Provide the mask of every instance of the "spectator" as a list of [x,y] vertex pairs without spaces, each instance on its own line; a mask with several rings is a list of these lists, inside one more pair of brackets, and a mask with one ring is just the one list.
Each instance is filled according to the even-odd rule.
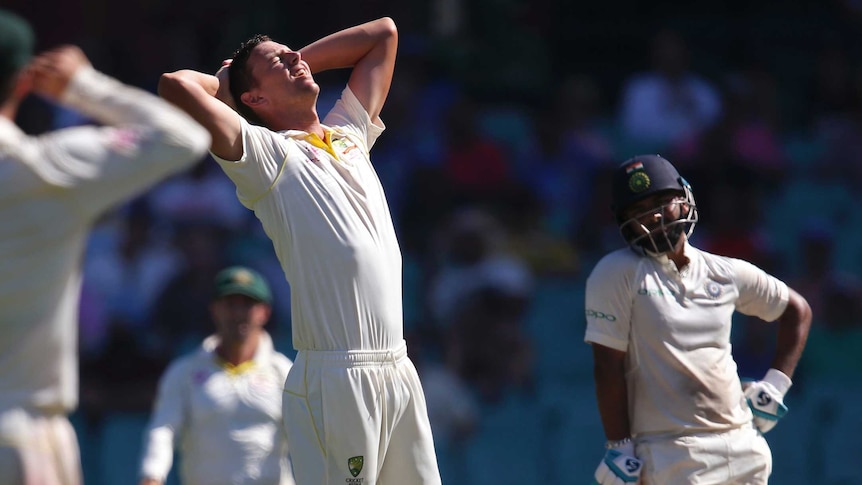
[[153,305],[166,284],[182,265],[181,255],[169,242],[154,235],[154,219],[144,199],[140,199],[129,206],[129,210],[121,214],[119,239],[116,245],[93,254],[85,266],[85,277],[88,288],[95,292],[105,307],[107,324],[129,327],[136,334],[146,335]]
[[211,160],[205,160],[194,166],[191,170],[167,180],[155,188],[148,196],[155,217],[173,227],[178,227],[189,224],[207,224],[223,228],[224,230],[238,232],[243,229],[248,220],[249,213],[235,198],[235,188],[231,182]]
[[690,70],[688,46],[682,35],[674,30],[664,29],[655,34],[650,43],[651,70],[633,75],[627,79],[623,88],[620,121],[623,135],[628,143],[636,146],[639,151],[660,152],[677,143],[686,137],[712,126],[721,113],[721,101],[718,93],[711,83]]
[[487,288],[496,289],[517,299],[528,299],[532,286],[532,275],[523,261],[506,252],[505,235],[498,221],[487,212],[479,209],[467,208],[455,213],[439,236],[440,252],[443,260],[430,281],[429,300],[435,323],[441,328],[450,326],[460,307],[476,293]]
[[452,326],[448,329],[449,351],[453,353],[454,364],[459,376],[476,391],[481,401],[486,404],[496,403],[509,393],[520,391],[530,392],[533,387],[533,351],[531,342],[524,332],[523,318],[527,301],[520,297],[493,287],[484,287],[470,294],[458,309],[452,320]]

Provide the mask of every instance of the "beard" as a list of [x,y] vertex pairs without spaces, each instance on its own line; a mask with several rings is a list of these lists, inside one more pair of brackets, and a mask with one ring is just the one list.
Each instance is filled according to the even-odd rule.
[[661,254],[673,251],[679,242],[684,231],[684,223],[678,222],[663,230],[655,230],[637,240],[635,243],[649,253],[657,254]]

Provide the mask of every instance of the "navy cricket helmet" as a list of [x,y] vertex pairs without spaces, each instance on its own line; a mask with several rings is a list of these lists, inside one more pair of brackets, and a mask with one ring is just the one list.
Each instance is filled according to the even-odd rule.
[[[673,248],[681,235],[685,233],[687,238],[693,232],[698,216],[691,186],[668,160],[658,155],[639,155],[625,161],[614,171],[612,183],[612,210],[619,225],[624,238],[633,248],[646,250],[656,253],[665,252]],[[682,204],[678,218],[673,220],[666,219],[664,208],[667,204],[651,209],[648,213],[661,214],[661,219],[656,227],[647,227],[637,220],[642,215],[637,215],[629,219],[624,219],[624,212],[632,205],[655,194],[667,191],[678,192],[680,196],[677,202]]]

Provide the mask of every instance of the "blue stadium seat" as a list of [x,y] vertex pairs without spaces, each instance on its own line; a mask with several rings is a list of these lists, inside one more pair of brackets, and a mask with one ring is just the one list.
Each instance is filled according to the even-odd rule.
[[537,282],[531,303],[525,318],[526,328],[534,343],[536,351],[537,374],[545,378],[567,380],[572,379],[584,382],[591,381],[592,371],[592,356],[589,346],[583,342],[585,328],[584,309],[584,284],[578,279],[573,278],[559,279],[545,278]]
[[83,473],[84,483],[88,484],[96,483],[96,478],[98,474],[98,450],[96,438],[93,431],[85,420],[81,411],[77,411],[68,417],[75,431],[79,446]]
[[516,172],[521,173],[531,169],[530,162],[538,151],[536,141],[534,124],[527,113],[523,109],[512,106],[495,106],[485,108],[480,114],[478,122],[481,132],[496,141],[509,150],[510,158]]
[[[776,457],[774,474],[782,473],[781,466],[800,468],[803,475],[797,475],[792,483],[816,483],[826,485],[854,485],[862,483],[862,468],[857,464],[862,463],[862,448],[857,444],[862,433],[862,415],[859,411],[862,406],[862,385],[858,382],[822,383],[811,380],[805,389],[807,401],[803,409],[793,401],[787,402],[790,409],[787,417],[766,437],[780,454],[783,447],[793,448],[795,455]],[[784,436],[772,434],[787,424],[791,426]],[[796,457],[801,457],[802,465],[784,463]],[[791,421],[794,411],[799,411],[795,421]],[[793,433],[793,428],[800,428],[801,432]]]
[[788,414],[770,431],[765,435],[773,456],[773,471],[769,482],[780,484],[805,483],[822,483],[815,477],[809,481],[809,472],[812,464],[810,460],[813,456],[812,449],[810,445],[810,434],[814,421],[814,403],[805,396],[797,396],[793,388],[785,401],[789,408]]
[[462,479],[457,484],[464,485],[521,485],[548,483],[545,476],[547,470],[542,461],[545,454],[541,409],[534,399],[514,393],[500,403],[482,410],[482,420],[479,431],[468,444],[465,450],[465,461],[468,465],[466,480]]
[[102,425],[99,442],[100,446],[100,468],[101,484],[106,485],[138,483],[138,473],[143,434],[146,428],[149,416],[142,413],[115,413],[107,416]]
[[604,453],[605,438],[592,385],[581,384],[556,386],[545,390],[546,394],[553,390],[557,396],[555,425],[549,437],[550,442],[546,445],[552,454],[552,473],[554,483],[589,483],[596,466]]

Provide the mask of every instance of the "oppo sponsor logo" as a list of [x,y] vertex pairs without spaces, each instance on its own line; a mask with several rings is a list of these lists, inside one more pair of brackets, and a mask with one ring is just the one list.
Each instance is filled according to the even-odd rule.
[[657,289],[641,288],[636,292],[640,295],[653,297],[660,296],[676,296],[677,293],[675,291],[667,289]]
[[587,318],[591,318],[602,319],[614,322],[618,319],[614,315],[601,312],[590,309],[586,309],[585,312]]

